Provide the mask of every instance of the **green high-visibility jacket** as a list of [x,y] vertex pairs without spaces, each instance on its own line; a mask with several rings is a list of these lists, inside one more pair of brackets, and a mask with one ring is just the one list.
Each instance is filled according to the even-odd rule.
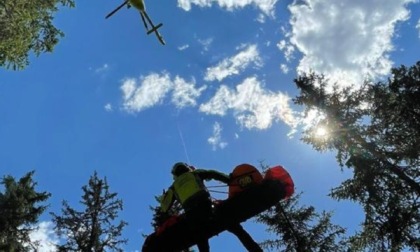
[[218,171],[198,169],[191,172],[188,172],[176,177],[173,183],[163,197],[161,201],[161,211],[166,212],[170,209],[176,199],[184,208],[186,203],[196,195],[203,192],[207,190],[203,182],[204,180],[208,180],[212,179],[220,181],[224,183],[228,184],[229,180],[229,176]]

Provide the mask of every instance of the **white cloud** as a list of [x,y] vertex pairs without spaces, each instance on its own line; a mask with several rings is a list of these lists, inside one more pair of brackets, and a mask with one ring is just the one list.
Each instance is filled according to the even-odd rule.
[[163,99],[170,90],[172,84],[170,79],[169,74],[165,74],[161,75],[154,73],[144,77],[140,77],[140,85],[137,85],[136,80],[132,78],[124,80],[121,90],[123,91],[123,101],[124,99],[123,107],[126,111],[133,112],[139,112],[143,110],[153,106],[161,103]]
[[260,13],[256,19],[256,21],[262,24],[266,22],[266,16],[265,15],[261,13],[261,15]]
[[182,51],[187,49],[188,47],[189,49],[189,45],[187,44],[181,46],[180,47],[179,45],[178,50]]
[[209,138],[208,139],[208,143],[213,146],[212,147],[213,150],[217,150],[217,148],[224,149],[227,145],[227,143],[223,141],[222,142],[221,136],[222,128],[220,124],[221,123],[215,122],[213,126],[213,135]]
[[202,45],[203,46],[203,50],[206,51],[208,51],[210,46],[211,46],[212,42],[213,42],[213,38],[208,38],[206,39],[198,39],[198,43]]
[[53,229],[53,223],[51,222],[40,222],[38,228],[32,232],[31,232],[29,236],[32,242],[36,242],[35,241],[39,242],[39,245],[37,249],[38,252],[51,252],[56,251],[55,244],[59,244],[59,239],[55,234],[54,230]]
[[285,74],[287,74],[289,71],[289,69],[287,65],[283,64],[281,64],[280,67],[281,71]]
[[416,27],[419,31],[419,39],[420,37],[420,18],[417,23]]
[[194,81],[190,83],[187,82],[183,79],[177,76],[176,76],[174,81],[173,82],[172,102],[174,103],[177,108],[182,108],[188,106],[195,106],[196,104],[196,100],[206,88],[206,86],[203,86],[197,89],[195,87],[195,83]]
[[294,58],[293,56],[294,50],[295,52],[295,47],[291,44],[285,40],[281,40],[278,44],[277,42],[277,46],[284,54],[285,59],[289,62],[290,60]]
[[388,74],[392,64],[388,54],[393,50],[392,39],[394,35],[396,23],[407,20],[409,16],[409,11],[405,6],[417,0],[373,0],[369,1],[361,0],[348,1],[344,0],[306,0],[304,4],[299,0],[288,6],[292,14],[290,23],[292,27],[290,41],[303,55],[298,67],[298,71],[312,71],[326,74],[333,81],[345,80],[349,83],[360,83],[366,78],[374,78]]
[[213,3],[218,4],[221,8],[225,8],[229,11],[232,11],[236,9],[243,8],[249,5],[253,5],[262,11],[265,15],[269,16],[274,17],[274,11],[275,5],[278,0],[234,0],[236,1],[230,0],[178,0],[178,6],[186,11],[191,11],[191,5],[194,4],[200,7],[211,7]]
[[113,110],[112,105],[109,103],[107,103],[104,107],[104,109],[108,112],[112,112]]
[[236,120],[240,125],[250,129],[254,128],[259,129],[266,129],[270,127],[274,121],[282,121],[293,128],[296,126],[296,120],[289,105],[290,98],[286,95],[282,93],[275,93],[263,89],[260,82],[254,76],[246,79],[233,90],[224,85],[221,86],[213,97],[206,103],[201,105],[199,109],[203,113],[224,116],[230,110],[231,110]]
[[94,72],[97,74],[101,74],[102,72],[102,74],[108,71],[109,71],[110,68],[108,64],[106,63],[101,66],[94,69]]
[[248,45],[241,51],[237,54],[231,57],[232,58],[227,58],[218,63],[216,66],[207,68],[207,70],[204,79],[207,81],[212,81],[216,80],[221,81],[228,76],[240,74],[240,71],[242,71],[252,63],[259,68],[262,64],[262,59],[260,58],[258,49],[256,45]]
[[96,74],[97,73],[103,72],[109,70],[109,65],[105,63],[104,65],[96,69],[95,70]]
[[196,100],[200,95],[202,91],[207,87],[204,86],[197,89],[196,90],[194,81],[189,83],[177,76],[172,81],[168,73],[156,74],[158,73],[153,73],[140,78],[138,82],[133,78],[124,79],[121,89],[123,94],[123,109],[128,112],[139,112],[145,109],[161,104],[166,96],[172,92],[171,102],[177,107],[180,108],[187,106],[196,106]]

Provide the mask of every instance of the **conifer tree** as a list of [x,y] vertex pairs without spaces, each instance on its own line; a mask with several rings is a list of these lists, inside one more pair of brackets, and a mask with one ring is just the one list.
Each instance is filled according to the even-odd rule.
[[123,228],[128,224],[124,221],[117,221],[119,211],[123,210],[123,204],[122,200],[116,198],[118,193],[111,193],[106,178],[100,179],[95,171],[89,180],[88,184],[82,187],[83,192],[82,199],[80,202],[83,207],[80,211],[73,208],[65,201],[63,201],[62,216],[52,213],[56,233],[65,239],[65,244],[57,245],[58,251],[87,251],[102,252],[111,250],[114,251],[124,251],[119,246],[125,244],[128,240],[120,238]]
[[59,6],[63,6],[74,7],[74,0],[69,0],[2,0],[0,3],[0,67],[10,68],[14,70],[19,70],[25,68],[29,63],[29,57],[31,52],[37,56],[45,52],[52,52],[59,39],[65,34],[53,25],[53,14],[58,11]]
[[274,233],[277,237],[274,239],[267,239],[261,245],[266,248],[271,249],[275,249],[275,251],[303,252],[312,251],[323,251],[327,252],[332,251],[346,251],[347,246],[345,236],[344,238],[345,229],[337,225],[331,223],[332,212],[327,212],[317,213],[313,206],[298,206],[300,194],[280,202],[273,207],[258,216],[257,221],[267,225],[267,231]]
[[[305,131],[302,140],[320,151],[336,151],[336,157],[341,166],[346,166],[353,170],[353,177],[345,181],[330,193],[333,198],[339,200],[350,200],[358,203],[364,208],[365,218],[362,224],[363,229],[351,239],[352,251],[401,251],[406,248],[415,251],[420,251],[420,114],[420,61],[413,66],[394,68],[388,81],[375,83],[365,83],[359,88],[339,88],[336,84],[330,93],[326,91],[328,80],[323,76],[312,74],[301,76],[294,81],[302,93],[295,99],[296,104],[304,105],[307,112],[318,111],[320,120]],[[314,132],[321,126],[329,133],[324,137],[319,139]]]
[[43,204],[50,196],[50,193],[36,191],[36,187],[37,183],[33,180],[34,171],[31,171],[17,181],[13,177],[9,175],[2,178],[1,182],[4,186],[4,192],[0,192],[0,251],[33,251],[37,246],[36,241],[30,241],[29,234],[37,228],[34,227],[38,220],[39,216],[46,210],[47,206]]

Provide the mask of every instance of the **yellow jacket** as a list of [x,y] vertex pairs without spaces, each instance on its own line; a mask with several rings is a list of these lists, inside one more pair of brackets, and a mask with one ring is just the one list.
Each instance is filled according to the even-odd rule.
[[166,212],[170,209],[176,199],[185,209],[186,203],[195,196],[199,194],[204,192],[208,194],[207,190],[203,182],[204,180],[208,180],[212,179],[220,181],[227,184],[229,183],[229,176],[220,172],[213,170],[196,169],[195,171],[187,172],[175,178],[174,182],[168,190],[164,195],[161,201],[161,211]]

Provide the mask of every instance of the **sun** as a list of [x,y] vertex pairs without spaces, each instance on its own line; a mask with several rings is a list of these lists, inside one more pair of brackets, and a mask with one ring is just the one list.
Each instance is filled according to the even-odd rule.
[[327,128],[321,126],[321,127],[316,128],[314,134],[315,132],[315,137],[318,138],[323,139],[328,138],[328,132]]

